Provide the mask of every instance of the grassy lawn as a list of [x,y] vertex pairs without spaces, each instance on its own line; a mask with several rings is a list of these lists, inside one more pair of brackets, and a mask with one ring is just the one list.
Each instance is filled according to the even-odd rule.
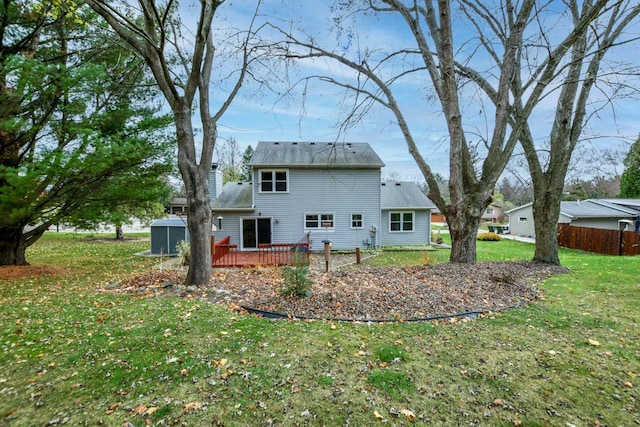
[[[593,425],[628,426],[640,424],[640,257],[612,257],[562,250],[561,261],[574,272],[549,279],[540,287],[546,297],[535,305],[470,321],[419,323],[358,324],[331,322],[274,321],[243,315],[193,299],[136,296],[98,292],[99,288],[145,270],[158,261],[133,255],[148,248],[149,241],[114,242],[87,235],[48,234],[27,252],[31,264],[65,269],[63,274],[0,280],[0,424],[9,426],[68,425],[142,426],[146,425],[231,426],[258,425],[473,425],[574,426]],[[520,260],[532,258],[533,245],[503,239],[499,242],[478,242],[478,260]],[[369,261],[377,265],[408,265],[423,262],[443,262],[448,258],[447,250],[432,252],[390,252]]]

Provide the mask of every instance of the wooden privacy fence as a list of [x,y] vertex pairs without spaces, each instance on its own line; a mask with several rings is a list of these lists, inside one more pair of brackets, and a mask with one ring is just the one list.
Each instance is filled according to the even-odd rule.
[[568,224],[562,223],[558,225],[558,244],[563,247],[610,255],[640,255],[640,233],[632,231],[624,231],[572,226]]

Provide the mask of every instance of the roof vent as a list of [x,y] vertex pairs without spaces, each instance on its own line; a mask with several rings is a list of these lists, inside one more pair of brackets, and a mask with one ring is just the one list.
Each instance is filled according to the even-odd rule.
[[278,142],[274,142],[274,145],[278,145],[281,143]]
[[310,145],[315,145],[315,142],[310,142]]
[[402,184],[400,182],[396,182],[395,184],[396,186],[400,186]]
[[386,186],[386,183],[382,182],[381,184],[382,186]]
[[236,184],[241,185],[243,184],[243,182],[239,182]]
[[295,145],[299,144],[296,142],[291,143],[294,145]]

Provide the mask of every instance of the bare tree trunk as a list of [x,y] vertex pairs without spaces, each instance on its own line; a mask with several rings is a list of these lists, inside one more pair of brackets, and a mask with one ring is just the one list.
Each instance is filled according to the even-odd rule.
[[0,240],[0,265],[28,265],[25,254],[27,246],[21,228],[13,228],[15,227],[8,228],[4,227],[0,229],[0,235],[3,236]]
[[556,265],[560,265],[558,253],[557,226],[560,210],[560,200],[556,192],[543,192],[543,194],[536,194],[533,204],[533,209],[534,225],[536,236],[536,240],[535,251],[533,261]]
[[479,226],[479,218],[468,215],[457,215],[455,216],[447,215],[446,219],[450,229],[452,244],[450,258],[450,262],[476,264],[476,239]]
[[122,224],[116,224],[115,229],[116,236],[116,240],[124,240],[124,238]]
[[210,246],[211,234],[211,212],[208,185],[202,185],[208,181],[211,162],[211,155],[208,150],[201,158],[202,163],[198,165],[194,163],[195,155],[186,151],[194,147],[192,126],[190,114],[190,110],[186,108],[185,113],[175,112],[175,120],[177,125],[178,147],[178,164],[185,187],[187,202],[187,225],[189,232],[190,250],[191,256],[185,284],[198,285],[205,285],[210,282],[211,270],[211,250]]

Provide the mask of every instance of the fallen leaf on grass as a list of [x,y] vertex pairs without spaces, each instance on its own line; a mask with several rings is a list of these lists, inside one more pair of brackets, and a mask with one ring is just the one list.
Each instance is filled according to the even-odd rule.
[[146,405],[144,404],[138,404],[132,411],[132,413],[138,415],[143,415],[148,409]]
[[599,341],[591,339],[588,340],[588,341],[590,345],[595,346],[599,346],[602,344]]
[[633,388],[633,386],[632,382],[628,381],[626,381],[625,383],[624,381],[624,386],[628,387],[629,388]]
[[192,402],[185,404],[184,407],[183,406],[184,412],[191,412],[202,408],[202,403],[200,402]]
[[105,412],[107,413],[105,414],[112,414],[115,410],[120,404],[121,403],[117,402],[110,405]]
[[415,422],[416,421],[416,417],[413,411],[407,409],[403,409],[399,411],[401,412],[400,413],[405,416],[406,419],[411,422]]
[[384,418],[378,411],[374,411],[374,415],[376,419],[378,419],[382,420]]

